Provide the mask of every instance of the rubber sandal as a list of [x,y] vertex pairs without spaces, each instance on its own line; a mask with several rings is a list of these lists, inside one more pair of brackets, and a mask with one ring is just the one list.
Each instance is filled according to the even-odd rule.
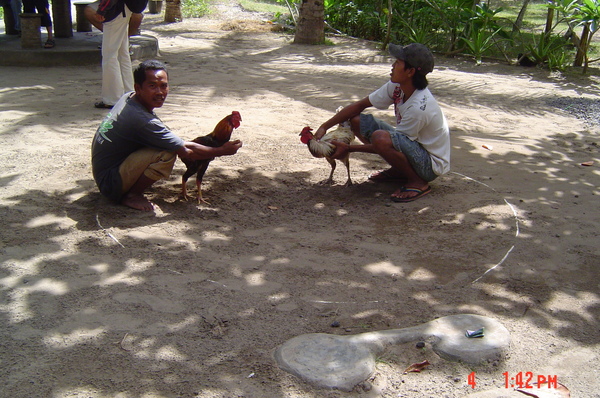
[[113,107],[113,105],[109,105],[104,103],[103,101],[98,101],[100,102],[96,102],[94,105],[95,108],[104,109],[112,109]]
[[420,198],[426,195],[431,191],[431,186],[424,190],[422,190],[415,188],[410,188],[402,187],[399,192],[414,192],[418,194],[412,197],[402,198],[394,196],[391,196],[392,201],[402,203],[411,202]]
[[48,49],[56,47],[55,46],[55,40],[53,39],[49,39],[45,42],[44,47],[44,48]]

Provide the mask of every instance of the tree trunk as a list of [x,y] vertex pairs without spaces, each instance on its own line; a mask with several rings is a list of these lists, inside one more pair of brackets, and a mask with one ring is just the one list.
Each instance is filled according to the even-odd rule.
[[391,35],[392,15],[392,0],[388,0],[388,9],[387,22],[387,26],[386,35],[383,43],[382,44],[382,50],[385,50],[390,41]]
[[545,30],[545,34],[549,34],[551,32],[554,18],[554,16],[556,12],[554,9],[550,8],[548,8],[547,15]]
[[53,29],[55,37],[64,38],[68,38],[73,37],[73,25],[71,13],[71,5],[70,0],[54,0],[51,7],[52,17]]
[[526,10],[527,10],[528,4],[531,0],[524,0],[523,4],[519,13],[514,23],[513,28],[513,33],[515,34],[520,31],[523,21]]
[[299,16],[294,39],[294,44],[323,44],[325,39],[324,32],[324,5],[322,0],[302,0],[299,12]]
[[589,45],[588,41],[590,33],[590,25],[589,23],[585,25],[581,34],[581,38],[578,45],[574,63],[573,66],[578,67],[582,66],[587,55],[587,50]]
[[182,21],[181,4],[181,0],[166,0],[165,17],[164,21],[169,23]]

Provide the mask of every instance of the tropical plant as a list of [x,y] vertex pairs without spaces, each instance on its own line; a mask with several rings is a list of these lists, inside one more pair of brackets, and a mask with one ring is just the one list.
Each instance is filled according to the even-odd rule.
[[448,36],[448,48],[445,50],[449,53],[457,51],[457,46],[464,28],[468,23],[473,14],[472,12],[474,4],[474,0],[425,0],[428,5],[438,14],[438,18],[445,28],[444,31]]
[[562,46],[561,49],[550,53],[548,56],[547,64],[549,69],[552,71],[556,71],[565,72],[570,64],[570,58],[567,53]]
[[429,45],[435,38],[432,31],[431,26],[424,21],[419,21],[415,23],[411,24],[401,18],[400,23],[404,29],[402,30],[402,34],[408,42],[414,42]]
[[475,58],[476,64],[481,64],[483,54],[496,44],[494,37],[500,32],[501,27],[491,33],[485,29],[475,26],[470,31],[470,35],[467,37],[461,37],[461,41],[466,45],[469,51]]
[[565,38],[562,36],[551,34],[541,33],[537,38],[533,35],[533,43],[526,46],[527,52],[536,63],[542,65],[546,63],[551,59],[557,59],[560,54],[564,54],[564,47],[567,43]]
[[394,6],[394,14],[391,22],[392,26],[393,38],[396,42],[403,43],[418,42],[429,46],[435,45],[436,39],[440,36],[438,32],[444,32],[444,25],[440,19],[439,14],[431,9],[431,7],[424,1],[419,0],[408,2],[397,2]]
[[[583,73],[586,73],[589,63],[594,62],[599,60],[589,60],[589,51],[592,38],[599,28],[600,18],[600,0],[552,0],[548,6],[550,9],[555,10],[563,16],[563,20],[568,23],[573,43],[577,50],[575,57],[574,66],[583,66]],[[578,36],[575,31],[581,26],[581,34]]]
[[326,19],[330,25],[348,35],[360,37],[372,40],[382,41],[385,36],[387,21],[387,5],[382,1],[371,2],[373,1],[358,0],[347,2],[330,0],[325,2],[325,15]]
[[[590,40],[600,27],[600,0],[548,0],[548,11],[541,16],[547,23],[543,34],[537,33],[537,29],[523,31],[516,25],[533,26],[525,13],[528,4],[535,14],[541,6],[527,0],[520,0],[517,10],[518,16],[510,11],[500,13],[503,9],[491,7],[489,1],[471,0],[324,0],[326,25],[337,32],[380,42],[383,48],[390,42],[405,44],[419,42],[428,45],[432,50],[450,55],[462,53],[472,55],[477,63],[482,62],[482,57],[488,55],[496,57],[500,52],[508,62],[512,62],[517,52],[524,53],[538,63],[554,70],[564,70],[567,60],[572,59],[572,51],[564,37],[571,36],[585,70],[587,65],[600,59],[590,60]],[[270,0],[285,4],[293,11],[302,0]],[[570,29],[566,32],[554,33],[557,28],[567,25]]]
[[499,44],[495,37],[499,35],[508,39],[509,35],[504,33],[501,26],[499,26],[496,15],[502,10],[501,8],[495,9],[490,8],[486,3],[481,3],[475,5],[468,23],[460,36],[460,41],[465,44],[466,48],[475,58],[477,64],[480,64],[484,53],[488,51],[493,46]]

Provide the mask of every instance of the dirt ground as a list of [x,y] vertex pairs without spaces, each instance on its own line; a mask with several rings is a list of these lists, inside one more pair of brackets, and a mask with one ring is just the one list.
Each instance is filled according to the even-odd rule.
[[[312,158],[297,136],[304,125],[318,126],[340,106],[363,97],[388,80],[391,62],[373,43],[341,37],[330,38],[336,45],[302,46],[291,44],[292,36],[254,21],[226,23],[214,17],[163,25],[160,16],[146,15],[143,30],[159,38],[160,56],[170,67],[171,92],[164,107],[156,112],[180,136],[190,139],[209,132],[222,117],[235,109],[242,114],[242,126],[233,134],[245,144],[236,156],[214,160],[205,176],[204,193],[210,206],[177,200],[183,166],[179,160],[170,179],[157,184],[148,194],[160,209],[150,215],[110,203],[99,195],[91,176],[90,145],[95,129],[107,111],[92,108],[100,93],[100,66],[56,68],[0,67],[0,240],[0,397],[224,397],[525,397],[504,384],[506,376],[554,376],[577,397],[599,397],[600,309],[599,262],[600,129],[568,111],[571,100],[595,101],[600,90],[598,77],[563,77],[544,71],[488,62],[478,68],[469,60],[438,57],[429,84],[449,119],[452,137],[452,172],[434,181],[432,194],[410,204],[392,203],[389,198],[396,185],[368,183],[367,176],[385,165],[373,155],[357,154],[351,158],[352,187],[344,188],[344,166],[337,167],[335,186],[320,185],[330,171],[325,160]],[[319,389],[278,368],[271,354],[276,347],[294,336],[318,331],[343,335],[414,326],[448,314],[481,314],[501,321],[512,334],[510,354],[503,360],[476,366],[442,360],[427,346],[418,350],[413,342],[389,348],[377,361],[376,373],[352,392]],[[407,365],[427,359],[432,363],[424,372],[402,374]],[[547,395],[555,390],[531,388],[528,392]],[[391,110],[373,113],[391,120]],[[467,384],[474,371],[476,385]]]

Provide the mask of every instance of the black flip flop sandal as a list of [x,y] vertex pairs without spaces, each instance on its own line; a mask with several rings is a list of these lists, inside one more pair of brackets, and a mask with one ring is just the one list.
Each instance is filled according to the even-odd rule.
[[98,101],[100,102],[96,102],[94,105],[95,108],[104,109],[112,109],[113,107],[113,105],[109,105],[104,103],[103,101]]

